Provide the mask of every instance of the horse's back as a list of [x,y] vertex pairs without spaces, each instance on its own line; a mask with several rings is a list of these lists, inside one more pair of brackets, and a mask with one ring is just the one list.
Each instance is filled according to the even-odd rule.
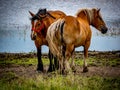
[[55,18],[53,18],[49,16],[45,18],[43,19],[45,20],[43,20],[46,26],[46,28],[47,30],[49,26],[54,22],[60,18],[64,18],[66,15],[64,12],[60,11],[48,11],[48,13],[49,13]]
[[58,10],[54,11],[47,11],[57,19],[58,18],[62,18],[66,16],[67,15],[63,12]]

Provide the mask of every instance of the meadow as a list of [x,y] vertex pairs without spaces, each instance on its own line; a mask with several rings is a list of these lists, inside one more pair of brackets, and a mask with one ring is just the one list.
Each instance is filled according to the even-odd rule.
[[49,63],[49,61],[47,57],[47,54],[44,54],[42,57],[44,65],[45,72],[44,73],[38,72],[36,70],[37,64],[37,60],[36,53],[0,53],[0,90],[119,90],[120,88],[120,51],[115,51],[117,52],[89,52],[89,56],[88,63],[89,67],[89,72],[85,73],[82,72],[83,58],[82,60],[83,55],[82,52],[76,52],[75,57],[75,70],[72,74],[66,75],[61,75],[56,72],[48,73],[47,71]]

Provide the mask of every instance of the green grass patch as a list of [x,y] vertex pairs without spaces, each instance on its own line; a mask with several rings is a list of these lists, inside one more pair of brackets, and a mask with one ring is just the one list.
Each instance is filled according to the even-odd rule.
[[[118,78],[106,77],[106,78],[98,76],[87,77],[83,77],[78,75],[69,75],[65,76],[59,75],[50,75],[52,76],[44,75],[39,75],[34,78],[17,77],[17,79],[13,79],[16,78],[16,75],[12,73],[8,72],[10,73],[6,73],[5,77],[1,80],[0,81],[0,90],[9,90],[7,89],[12,90],[114,90],[112,89],[117,90],[119,90],[120,86],[120,78]],[[7,79],[4,78],[7,76]]]
[[[93,66],[113,66],[111,67],[119,66],[120,64],[120,58],[113,58],[115,59],[107,58],[99,58],[93,57],[89,57],[87,60],[88,65]],[[83,59],[79,58],[81,59],[74,59],[76,65],[78,65],[82,66],[83,64]]]
[[[32,53],[34,54],[30,53],[32,54],[23,54],[25,53],[21,54],[23,53],[19,54],[11,54],[7,53],[9,54],[5,53],[7,54],[0,54],[0,65],[4,66],[7,65],[13,64],[22,65],[36,65],[38,63],[36,54]],[[116,66],[120,66],[120,61],[119,54],[105,53],[94,54],[90,53],[92,54],[88,55],[88,57],[87,61],[88,65],[93,66],[112,66],[112,67]],[[83,55],[77,55],[81,57],[82,58],[78,58],[74,59],[76,65],[81,65],[79,66],[83,65]],[[49,60],[46,58],[42,58],[43,64],[45,65],[49,65]]]
[[[118,58],[113,59],[107,58],[101,58],[91,57],[87,59],[87,62],[89,66],[110,66],[114,67],[120,65],[120,59]],[[13,65],[11,64],[18,65],[24,65],[22,66],[31,65],[37,65],[38,62],[36,57],[32,58],[23,58],[17,59],[19,58],[15,59],[10,59],[12,58],[5,60],[7,59],[0,60],[0,66],[6,67],[4,66],[8,65]],[[83,64],[83,59],[81,58],[77,59],[74,59],[76,65],[82,66]],[[45,65],[49,65],[49,59],[47,58],[42,58],[43,64]]]
[[[6,67],[4,66],[8,65],[14,65],[12,64],[17,65],[24,65],[22,66],[31,65],[37,65],[38,61],[37,62],[37,58],[23,58],[19,59],[12,59],[8,60],[10,59],[6,60],[0,60],[0,66]],[[43,58],[42,60],[44,65],[49,65],[49,59]]]
[[[0,90],[119,90],[120,88],[120,77],[110,77],[92,76],[87,76],[76,74],[78,75],[73,75],[73,74],[65,76],[64,75],[60,75],[55,73],[40,74],[32,73],[35,74],[34,77],[32,77],[29,75],[28,75],[29,77],[23,75],[23,76],[18,74],[11,70],[12,71],[2,71],[2,73],[0,73]],[[109,67],[119,66],[120,64],[120,58],[117,57],[109,58],[105,56],[103,57],[92,56],[87,59],[87,61],[88,65],[93,66],[111,66]],[[22,66],[31,65],[37,65],[37,59],[36,57],[30,58],[13,58],[9,56],[11,58],[6,57],[4,58],[0,58],[0,67],[5,67],[10,68],[10,66],[7,67],[7,65],[24,65]],[[74,60],[76,65],[82,66],[83,64],[83,58],[79,58],[81,59],[76,59]],[[45,65],[49,65],[49,59],[43,58],[42,58],[44,66]],[[3,70],[4,70],[4,68],[0,69]]]

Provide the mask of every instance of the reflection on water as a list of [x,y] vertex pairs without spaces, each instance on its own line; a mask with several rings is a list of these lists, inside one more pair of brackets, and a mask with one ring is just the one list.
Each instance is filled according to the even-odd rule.
[[[0,30],[0,52],[10,52],[14,53],[25,52],[29,52],[36,51],[36,48],[33,41],[31,40],[30,35],[30,30]],[[91,45],[89,49],[90,50],[101,51],[105,51],[120,50],[120,46],[119,48],[120,42],[120,36],[102,36],[98,35],[97,37],[96,35],[94,36],[93,34],[92,38]],[[48,52],[48,47],[44,46],[43,45],[42,50],[43,53]],[[76,51],[81,50],[83,49],[80,47],[75,49],[78,50]]]

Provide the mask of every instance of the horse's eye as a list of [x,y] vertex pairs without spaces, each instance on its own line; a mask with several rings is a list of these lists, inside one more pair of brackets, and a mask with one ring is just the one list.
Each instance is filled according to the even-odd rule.
[[99,16],[96,17],[100,20],[101,20],[103,19]]
[[103,19],[98,15],[97,18],[101,20]]
[[40,26],[40,24],[37,25]]

